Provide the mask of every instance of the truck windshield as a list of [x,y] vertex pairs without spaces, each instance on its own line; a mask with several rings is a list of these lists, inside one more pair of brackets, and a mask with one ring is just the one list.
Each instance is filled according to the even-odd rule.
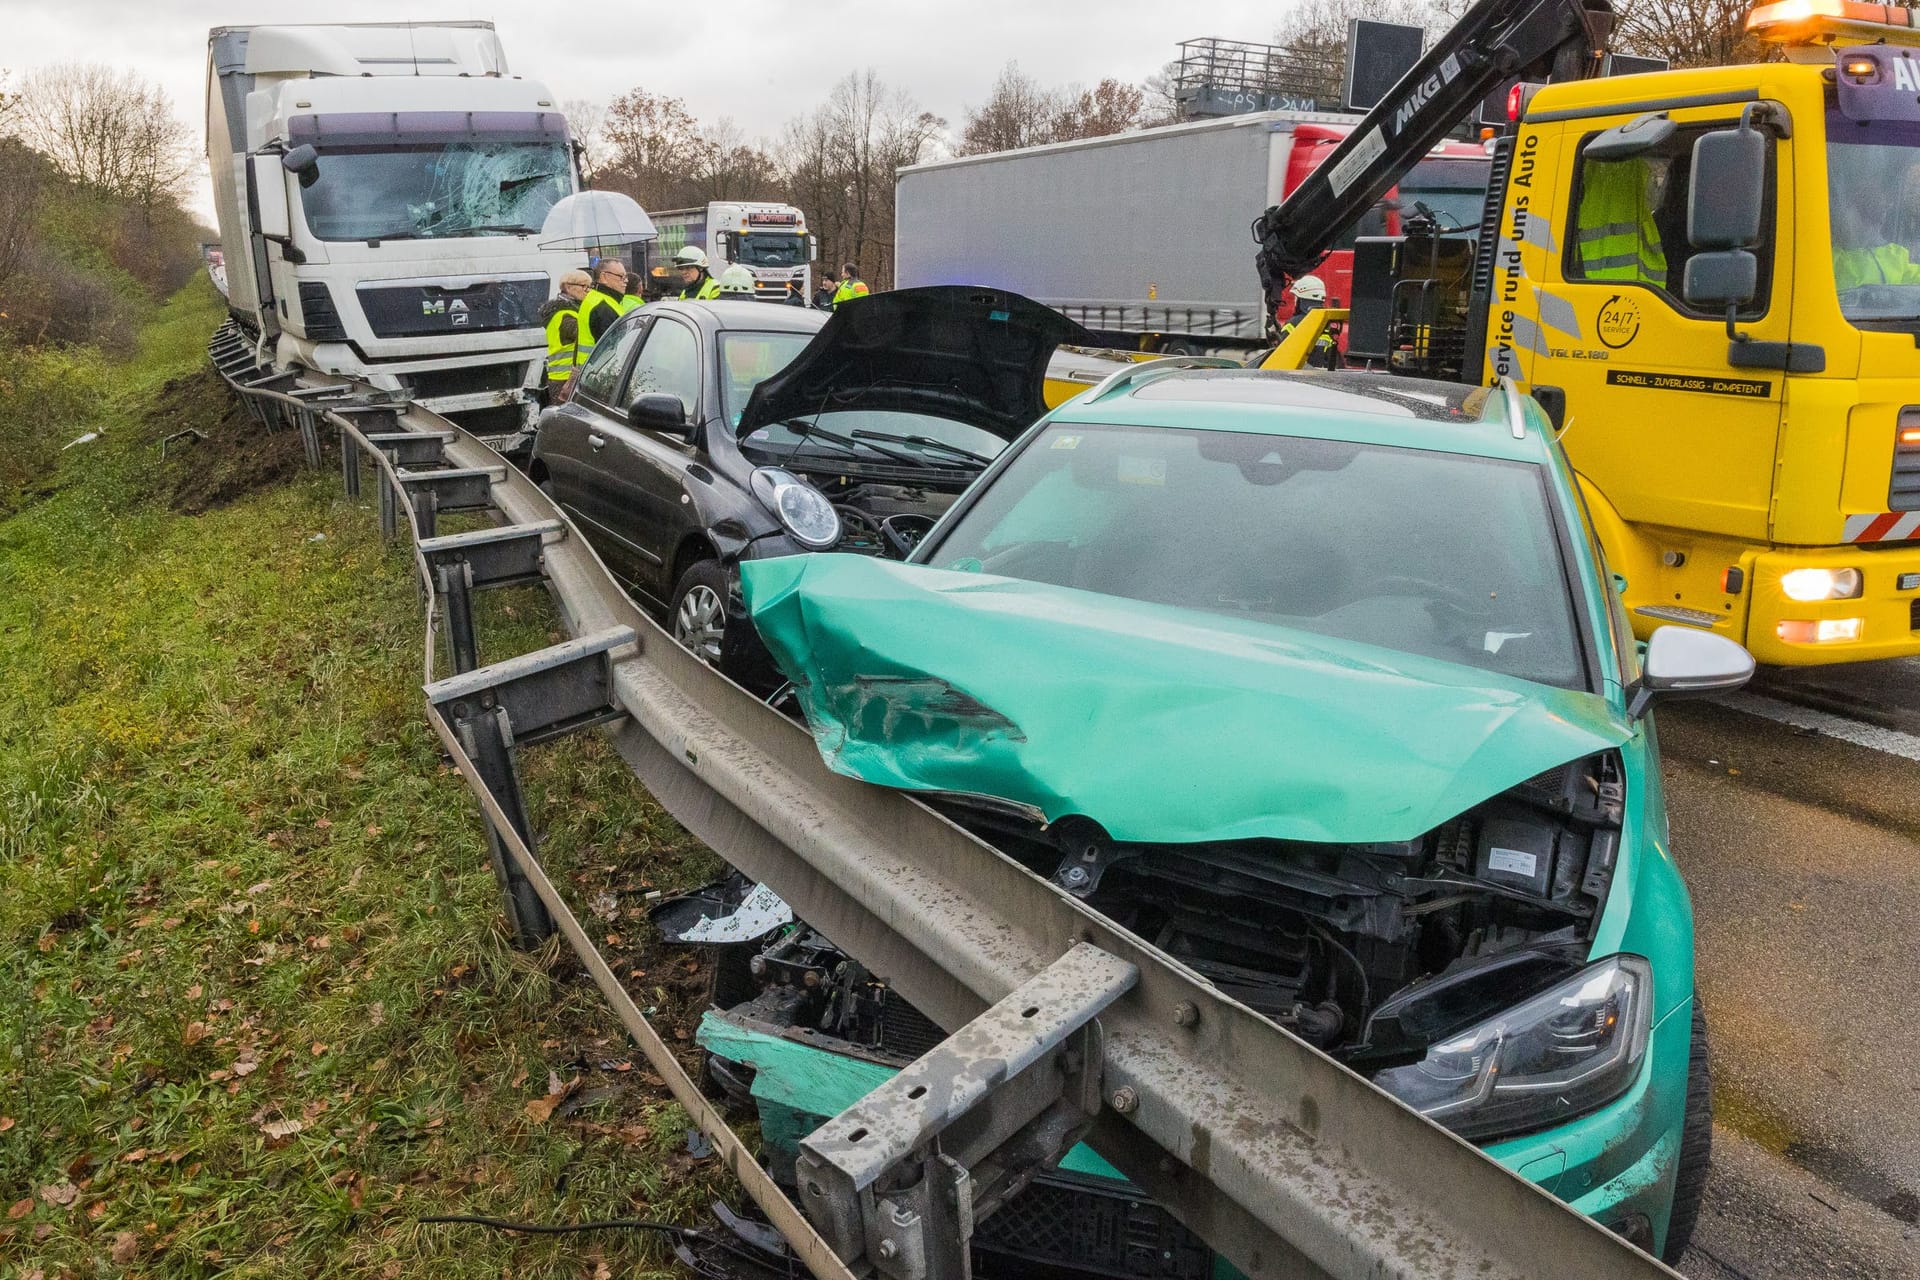
[[331,148],[323,150],[309,181],[303,179],[300,197],[310,231],[318,239],[330,241],[439,238],[538,231],[549,209],[572,189],[571,172],[564,141],[457,142],[396,146]]
[[1843,316],[1861,326],[1910,328],[1920,317],[1920,217],[1920,125],[1887,121],[1857,122],[1832,109],[1827,116],[1829,188],[1834,276]]
[[798,265],[808,260],[804,235],[791,232],[744,232],[736,234],[734,261],[750,266],[782,267]]
[[1398,185],[1399,211],[1403,221],[1417,212],[1415,202],[1426,205],[1435,215],[1442,230],[1475,229],[1481,221],[1490,169],[1489,162],[1468,158],[1455,159],[1431,159],[1416,163]]

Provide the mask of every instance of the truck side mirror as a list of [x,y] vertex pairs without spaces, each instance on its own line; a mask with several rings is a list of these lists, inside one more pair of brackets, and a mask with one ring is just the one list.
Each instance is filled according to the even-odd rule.
[[291,236],[290,209],[283,168],[273,155],[259,155],[252,158],[253,197],[258,214],[259,233],[265,238],[286,242]]
[[317,171],[318,154],[315,148],[308,144],[301,144],[286,152],[281,158],[281,164],[289,172],[302,176]]
[[1769,137],[1743,120],[1739,128],[1710,132],[1700,137],[1694,145],[1691,182],[1688,197],[1688,239],[1696,250],[1749,250],[1760,244]]
[[1685,264],[1682,283],[1682,297],[1691,305],[1707,309],[1731,308],[1735,311],[1753,301],[1757,291],[1757,258],[1748,249],[1728,249],[1722,251],[1695,253]]
[[1630,691],[1628,717],[1634,719],[1642,717],[1655,701],[1734,690],[1744,685],[1755,672],[1755,660],[1745,648],[1723,635],[1680,626],[1663,626],[1654,631],[1648,643],[1642,674]]

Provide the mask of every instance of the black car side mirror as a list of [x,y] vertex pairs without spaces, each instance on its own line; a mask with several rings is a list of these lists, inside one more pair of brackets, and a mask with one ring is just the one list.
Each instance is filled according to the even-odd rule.
[[647,392],[635,396],[628,409],[629,426],[639,429],[661,430],[683,434],[690,434],[691,425],[685,403],[679,396],[668,393]]

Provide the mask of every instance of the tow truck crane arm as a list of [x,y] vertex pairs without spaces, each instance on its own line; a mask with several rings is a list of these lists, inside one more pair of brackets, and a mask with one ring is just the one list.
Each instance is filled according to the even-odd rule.
[[1313,269],[1344,233],[1481,101],[1507,79],[1570,80],[1597,74],[1614,15],[1608,0],[1477,0],[1364,118],[1326,160],[1280,204],[1267,210],[1253,225],[1259,248],[1257,263],[1270,308],[1277,304],[1284,283]]

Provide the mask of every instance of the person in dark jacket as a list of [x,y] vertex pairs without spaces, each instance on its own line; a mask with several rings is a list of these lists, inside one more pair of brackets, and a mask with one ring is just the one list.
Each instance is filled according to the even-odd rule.
[[820,280],[812,296],[811,305],[814,309],[829,311],[833,309],[833,300],[838,287],[838,277],[830,270],[821,272]]

